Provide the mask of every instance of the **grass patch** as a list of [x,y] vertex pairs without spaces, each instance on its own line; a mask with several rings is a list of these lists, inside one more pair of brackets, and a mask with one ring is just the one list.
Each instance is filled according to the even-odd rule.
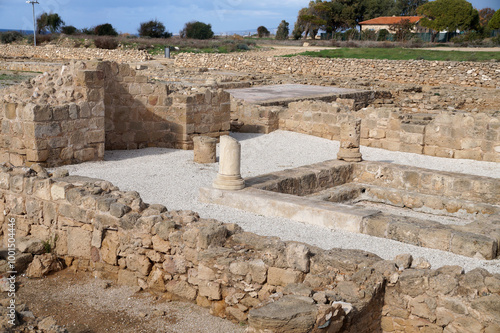
[[[409,60],[451,61],[490,61],[493,59],[500,62],[500,52],[448,51],[440,51],[416,49],[390,48],[341,48],[339,49],[325,50],[314,52],[306,52],[298,54],[300,55],[327,58],[344,58],[367,59]],[[288,55],[284,57],[290,57],[296,55]]]

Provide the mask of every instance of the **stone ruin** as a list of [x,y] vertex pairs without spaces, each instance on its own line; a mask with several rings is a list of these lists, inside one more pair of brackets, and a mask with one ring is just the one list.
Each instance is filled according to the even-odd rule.
[[48,166],[55,166],[103,159],[105,149],[133,149],[149,147],[163,147],[185,149],[193,149],[193,136],[204,135],[216,137],[228,133],[230,125],[229,110],[229,94],[221,90],[200,87],[198,89],[177,91],[166,84],[148,82],[148,78],[139,74],[128,65],[109,62],[72,62],[56,72],[48,73],[17,86],[6,89],[0,103],[2,127],[1,162],[8,162],[18,166],[39,163]]
[[[181,55],[163,77],[152,75],[147,68],[109,61],[74,61],[20,85],[2,91],[1,110],[0,188],[1,234],[5,245],[7,220],[16,219],[20,250],[16,268],[35,278],[61,268],[92,271],[95,276],[164,295],[170,299],[191,301],[210,309],[211,314],[247,324],[250,332],[500,332],[500,276],[479,268],[466,273],[458,266],[445,266],[433,271],[425,261],[403,254],[389,261],[360,250],[322,249],[306,244],[250,234],[234,224],[204,219],[190,211],[169,211],[162,205],[144,203],[137,192],[123,191],[106,181],[70,175],[62,171],[51,173],[42,168],[102,159],[106,149],[131,149],[154,147],[190,149],[207,144],[199,157],[212,163],[214,141],[200,137],[220,138],[224,151],[214,189],[201,189],[204,200],[251,210],[263,202],[285,216],[306,222],[314,215],[314,223],[484,259],[499,258],[500,231],[497,226],[500,197],[498,179],[461,175],[359,160],[359,144],[393,150],[438,156],[500,162],[500,119],[496,112],[435,112],[420,106],[424,97],[436,102],[435,92],[380,89],[357,89],[249,102],[229,90],[262,84],[261,91],[277,91],[273,84],[283,85],[282,78],[221,72],[212,76],[208,68],[236,68],[254,65],[258,74],[271,67],[279,74],[299,71],[341,76],[359,66],[359,62],[316,60],[311,66],[300,59],[270,59],[263,65],[254,60],[237,61],[230,56]],[[279,128],[345,142],[341,159],[241,180],[238,143],[224,137],[231,130],[268,133]],[[448,73],[428,63],[397,62],[395,73],[382,73],[379,79],[397,78],[410,79],[401,68],[410,66],[418,76],[409,76],[419,84],[446,82],[463,85],[494,87],[497,65],[484,66],[464,76],[459,74],[460,66],[449,66]],[[418,218],[399,218],[386,211],[383,205],[409,208],[422,213],[436,212],[462,218],[466,213],[478,218],[465,225],[440,225],[428,215]],[[387,62],[362,62],[367,72],[358,75],[375,75]],[[54,241],[53,254],[42,254],[43,242]],[[308,84],[307,79],[293,79],[293,84]],[[201,69],[176,68],[183,64]],[[346,127],[341,124],[360,118]]]
[[[20,273],[33,260],[27,271],[28,276],[37,277],[61,267],[54,264],[55,257],[60,258],[64,266],[76,271],[91,270],[97,278],[109,279],[121,284],[160,293],[170,299],[191,301],[210,309],[211,314],[239,322],[248,322],[248,332],[411,332],[417,329],[424,331],[494,332],[500,330],[500,276],[479,268],[466,273],[459,266],[446,266],[432,271],[424,261],[414,259],[409,255],[402,255],[388,261],[361,250],[322,249],[299,242],[285,242],[276,237],[265,237],[244,231],[235,224],[200,218],[196,213],[187,211],[169,211],[162,205],[144,203],[137,192],[122,191],[106,181],[70,175],[60,171],[52,175],[35,163],[32,168],[0,166],[0,207],[7,215],[0,215],[4,226],[9,219],[16,219],[19,246],[24,252],[17,255],[16,268]],[[53,253],[43,254],[43,241],[54,241]]]

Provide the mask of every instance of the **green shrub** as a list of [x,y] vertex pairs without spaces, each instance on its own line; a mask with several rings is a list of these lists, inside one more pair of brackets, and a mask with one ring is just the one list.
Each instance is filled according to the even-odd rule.
[[270,34],[269,30],[264,26],[259,26],[257,29],[257,33],[259,38],[266,37],[268,37]]
[[97,48],[106,49],[115,49],[118,47],[119,43],[117,39],[110,37],[99,37],[94,40],[95,45]]
[[180,33],[181,37],[185,38],[198,39],[204,40],[205,39],[211,39],[214,35],[210,24],[206,24],[202,22],[196,21],[192,21],[187,23],[186,22],[184,29]]
[[345,40],[359,40],[360,33],[359,32],[357,29],[350,29],[344,32],[344,36]]
[[102,24],[95,27],[94,30],[95,35],[102,36],[117,36],[118,34],[117,32],[111,24],[107,23],[106,24]]
[[141,37],[160,38],[168,38],[172,36],[172,34],[165,30],[165,28],[164,24],[155,19],[148,22],[145,22],[141,23],[138,32]]
[[377,33],[373,30],[363,30],[361,33],[361,39],[364,40],[375,41],[377,38]]
[[23,36],[20,32],[16,31],[6,31],[8,32],[0,33],[0,39],[2,43],[6,44],[11,43],[15,41],[20,40],[24,37]]
[[237,47],[238,50],[248,50],[250,49],[248,45],[246,44],[238,44]]
[[71,35],[77,32],[77,28],[73,26],[63,26],[61,29],[62,34]]
[[378,31],[377,41],[386,41],[387,39],[388,34],[389,36],[389,31],[386,29],[382,29]]

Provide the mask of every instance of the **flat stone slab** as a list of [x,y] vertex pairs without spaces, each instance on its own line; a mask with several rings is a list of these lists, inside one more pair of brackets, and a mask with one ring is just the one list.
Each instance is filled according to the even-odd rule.
[[341,88],[295,84],[284,84],[282,85],[272,85],[238,89],[227,89],[226,91],[230,93],[232,97],[244,100],[245,102],[258,104],[280,100],[295,100],[307,98],[326,96],[338,96],[348,94],[365,92],[362,90]]
[[360,233],[363,219],[370,216],[378,214],[380,211],[376,210],[317,200],[281,193],[272,192],[253,188],[246,188],[242,190],[235,191],[221,190],[213,188],[200,188],[200,201],[202,202],[229,206],[235,208],[267,216],[285,217],[300,222],[353,232]]

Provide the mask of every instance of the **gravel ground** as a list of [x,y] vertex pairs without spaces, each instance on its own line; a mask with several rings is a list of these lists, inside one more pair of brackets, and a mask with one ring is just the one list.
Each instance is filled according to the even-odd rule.
[[31,311],[39,318],[51,316],[56,320],[57,324],[66,328],[69,333],[86,333],[109,332],[132,333],[182,333],[186,332],[195,333],[243,333],[246,325],[239,325],[215,316],[210,315],[208,310],[191,303],[167,301],[160,296],[155,296],[145,292],[136,293],[133,288],[125,286],[115,286],[111,283],[100,279],[95,279],[88,273],[80,273],[76,274],[70,270],[65,270],[41,279],[29,279],[22,276],[19,281],[22,285],[16,296],[18,304],[26,303]]
[[[210,186],[216,176],[218,164],[199,165],[193,162],[193,151],[186,151],[170,149],[150,148],[141,150],[121,151],[107,151],[103,162],[94,162],[64,167],[72,174],[104,179],[112,182],[122,190],[134,190],[139,192],[146,203],[163,203],[169,210],[192,210],[198,212],[201,217],[217,219],[221,221],[237,223],[244,229],[261,235],[278,236],[285,240],[294,240],[308,243],[326,249],[333,248],[360,249],[375,253],[385,259],[393,259],[397,254],[410,253],[415,257],[425,257],[435,269],[444,265],[460,265],[467,271],[481,266],[491,272],[500,273],[500,260],[487,261],[456,255],[448,252],[418,247],[390,240],[314,226],[282,218],[271,218],[227,207],[198,202],[198,188]],[[286,131],[277,131],[267,135],[232,133],[242,144],[242,177],[248,177],[319,162],[336,158],[339,147],[339,142]],[[500,178],[499,163],[468,160],[448,159],[408,153],[394,152],[375,148],[361,147],[364,160],[383,161],[387,162],[476,175]]]

